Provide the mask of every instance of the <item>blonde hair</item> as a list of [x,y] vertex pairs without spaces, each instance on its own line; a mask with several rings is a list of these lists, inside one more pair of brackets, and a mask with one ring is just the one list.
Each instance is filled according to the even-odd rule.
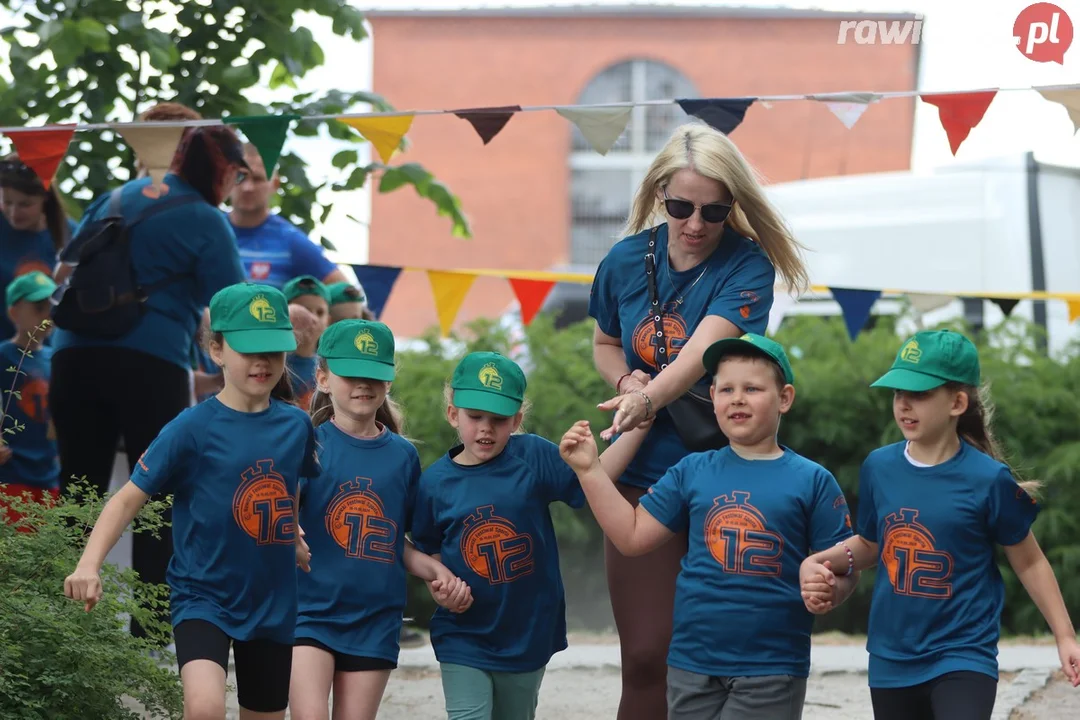
[[[531,403],[527,397],[523,401],[519,412],[522,416],[522,420],[514,434],[524,434],[527,432],[524,428],[524,421],[531,409]],[[450,383],[448,382],[444,384],[443,393],[443,397],[445,409],[455,407],[453,403],[453,390]]]
[[[376,411],[375,420],[394,433],[405,437],[405,415],[399,404],[387,394],[382,405]],[[309,412],[314,426],[318,426],[332,418],[334,414],[333,402],[331,396],[316,387],[311,397]],[[326,359],[321,356],[317,356],[316,367],[324,372],[330,372]]]
[[809,288],[809,277],[800,253],[802,246],[796,241],[790,228],[762,191],[759,175],[727,136],[705,124],[693,122],[678,127],[651,164],[636,193],[624,235],[634,235],[648,228],[659,213],[661,207],[660,192],[678,170],[687,169],[722,183],[732,195],[735,204],[725,223],[734,231],[757,242],[766,253],[777,272],[792,292],[800,293]]

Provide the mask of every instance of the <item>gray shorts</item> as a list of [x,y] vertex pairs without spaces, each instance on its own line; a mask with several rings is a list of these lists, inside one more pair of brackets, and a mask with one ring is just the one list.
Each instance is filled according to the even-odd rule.
[[667,678],[668,720],[801,720],[808,680],[786,675],[731,677],[711,677],[668,666]]

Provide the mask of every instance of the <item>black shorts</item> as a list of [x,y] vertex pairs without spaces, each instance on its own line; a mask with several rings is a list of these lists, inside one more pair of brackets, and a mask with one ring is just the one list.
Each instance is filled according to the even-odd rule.
[[178,668],[193,660],[210,660],[220,665],[228,675],[229,650],[232,646],[236,670],[236,680],[239,706],[247,710],[257,712],[278,712],[286,710],[288,705],[292,660],[292,646],[267,640],[236,641],[231,638],[215,625],[203,620],[186,620],[173,629]]
[[397,668],[397,663],[386,659],[351,655],[338,652],[315,639],[303,637],[296,637],[295,646],[306,646],[313,647],[328,653],[334,658],[335,672],[355,672],[385,670],[393,670]]
[[996,697],[997,680],[986,674],[970,671],[957,671],[945,674],[915,686],[896,688],[871,688],[871,696],[875,720],[991,720]]

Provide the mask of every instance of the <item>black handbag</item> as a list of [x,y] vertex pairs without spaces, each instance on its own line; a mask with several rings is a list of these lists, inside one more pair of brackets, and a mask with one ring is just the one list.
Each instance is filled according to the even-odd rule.
[[[665,407],[683,444],[692,452],[698,452],[719,449],[728,445],[728,439],[719,428],[709,394],[709,380],[706,376],[688,391]],[[655,226],[650,233],[648,252],[645,256],[645,266],[651,311],[656,335],[660,340],[657,350],[657,364],[660,371],[667,367],[667,344],[664,331],[663,310],[658,293],[655,257],[655,247],[658,230]]]

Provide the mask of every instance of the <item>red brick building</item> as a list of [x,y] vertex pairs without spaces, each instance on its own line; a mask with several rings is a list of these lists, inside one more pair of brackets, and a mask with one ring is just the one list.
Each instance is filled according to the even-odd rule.
[[[374,89],[402,109],[452,109],[513,105],[556,105],[699,97],[730,97],[854,91],[903,91],[917,88],[919,45],[837,43],[840,21],[856,19],[910,20],[914,15],[871,15],[802,10],[639,6],[442,11],[375,11],[368,13],[374,38]],[[370,263],[446,268],[476,267],[538,270],[593,267],[617,238],[638,179],[673,128],[688,118],[676,105],[637,107],[625,133],[607,157],[594,153],[571,123],[552,111],[518,113],[486,147],[468,123],[451,115],[417,116],[410,132],[411,147],[393,162],[421,162],[460,197],[476,236],[471,241],[452,239],[448,221],[408,190],[373,197]],[[822,103],[803,101],[753,105],[731,137],[770,182],[910,168],[914,100],[893,99],[872,105],[850,131]],[[403,273],[382,317],[400,335],[413,336],[437,322],[429,282],[423,273]],[[476,280],[457,321],[502,314],[515,300],[505,280],[481,277]]]

